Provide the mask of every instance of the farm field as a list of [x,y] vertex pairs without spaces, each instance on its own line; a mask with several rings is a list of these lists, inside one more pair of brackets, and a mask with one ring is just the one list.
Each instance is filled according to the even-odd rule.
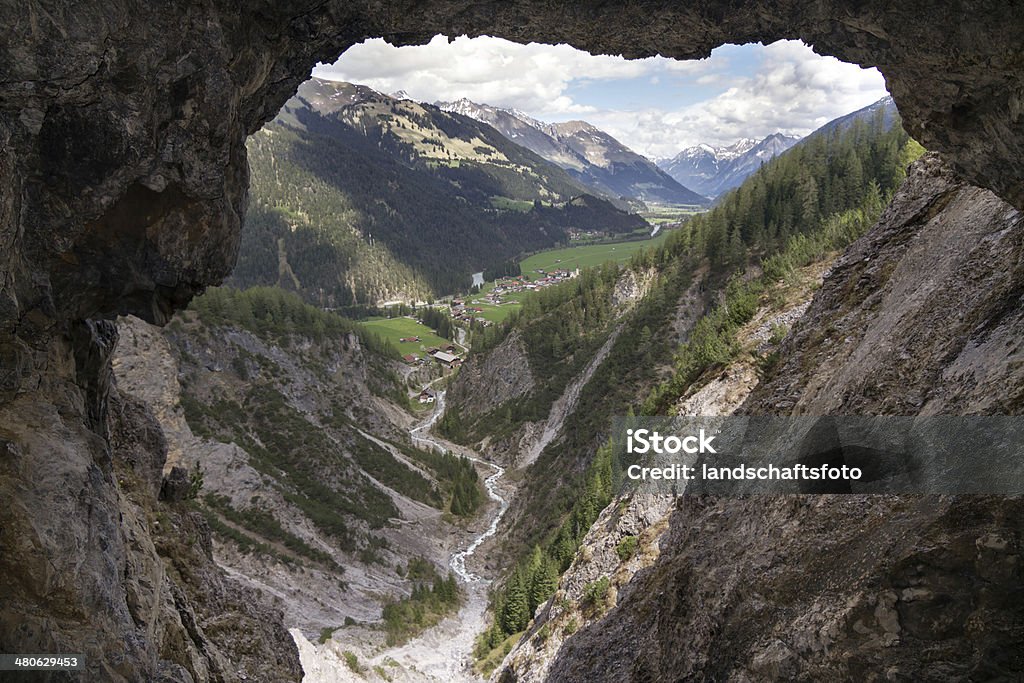
[[517,300],[513,300],[515,294],[505,298],[509,302],[499,306],[493,305],[476,298],[470,300],[470,305],[484,310],[478,314],[478,317],[497,323],[504,321],[509,315],[521,307]]
[[[370,318],[359,323],[364,327],[390,342],[402,355],[412,354],[421,357],[425,355],[425,349],[429,347],[441,347],[451,342],[436,335],[433,330],[414,319],[405,317],[394,318]],[[421,342],[399,342],[402,337],[420,337]]]
[[[551,250],[532,255],[520,262],[522,273],[533,281],[543,277],[537,270],[551,271],[561,269],[572,270],[578,267],[584,269],[600,265],[608,261],[623,262],[640,250],[658,245],[665,239],[668,233],[663,231],[653,239],[645,239],[609,244],[582,245]],[[504,305],[496,306],[486,302],[483,297],[493,289],[494,283],[489,281],[479,294],[467,297],[467,304],[484,310],[478,316],[496,323],[501,322],[520,307],[519,302],[522,297],[529,296],[528,291],[503,295]]]
[[657,225],[657,224],[676,223],[690,216],[706,211],[707,207],[691,206],[678,206],[652,205],[645,211],[640,213],[649,223]]
[[628,260],[633,254],[646,248],[657,246],[665,239],[668,233],[663,231],[653,239],[648,239],[617,243],[584,245],[544,251],[533,255],[520,262],[522,273],[533,280],[543,277],[537,270],[549,271],[561,269],[572,270],[578,267],[582,269],[600,265],[608,261],[623,262]]

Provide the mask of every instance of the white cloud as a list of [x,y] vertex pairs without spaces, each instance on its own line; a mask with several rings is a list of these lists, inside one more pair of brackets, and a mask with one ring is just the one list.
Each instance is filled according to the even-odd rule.
[[[670,111],[652,107],[643,111],[602,111],[592,116],[592,123],[604,128],[628,145],[652,158],[671,156],[681,149],[702,142],[718,145],[728,144],[742,137],[760,138],[776,132],[802,136],[833,119],[877,101],[886,94],[884,79],[878,71],[844,63],[831,57],[820,57],[799,41],[781,41],[763,48],[763,61],[752,76],[731,79],[726,89],[714,97],[678,110]],[[714,77],[708,74],[696,80],[701,84],[710,84]]]
[[[521,109],[540,119],[585,118],[641,153],[654,157],[668,156],[696,143],[728,144],[742,137],[762,137],[778,131],[802,136],[830,120],[871,103],[885,95],[884,78],[876,71],[818,55],[800,41],[780,41],[768,46],[748,45],[740,55],[733,49],[730,57],[716,53],[706,60],[680,61],[658,58],[631,61],[612,56],[594,56],[566,45],[518,44],[492,37],[447,39],[438,35],[426,45],[395,48],[379,38],[351,47],[334,65],[318,65],[313,74],[322,78],[359,82],[386,93],[404,89],[415,99],[431,102],[465,97],[478,102]],[[661,101],[667,88],[681,88],[708,95],[702,100],[677,109],[666,109]],[[629,111],[610,105],[609,92],[642,82],[648,90],[631,89]],[[600,101],[586,102],[579,86],[585,91],[601,93]]]
[[425,101],[452,100],[463,97],[489,104],[551,114],[563,112],[588,112],[594,109],[573,103],[564,93],[573,81],[641,78],[651,70],[652,60],[631,61],[612,56],[594,56],[566,45],[518,44],[494,37],[469,38],[462,36],[450,42],[443,36],[435,36],[427,45],[396,48],[381,39],[372,39],[352,47],[333,65],[319,65],[312,73],[321,78],[359,82],[387,94],[404,88],[412,98]]

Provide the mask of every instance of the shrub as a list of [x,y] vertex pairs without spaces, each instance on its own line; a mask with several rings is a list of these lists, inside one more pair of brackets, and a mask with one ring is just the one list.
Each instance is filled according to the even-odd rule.
[[583,602],[588,605],[593,606],[601,604],[607,596],[610,588],[610,582],[609,578],[604,576],[599,579],[590,583],[585,587],[583,595]]
[[357,657],[352,651],[345,650],[342,654],[349,669],[355,673],[360,674],[362,670]]
[[616,547],[616,552],[622,562],[626,562],[635,555],[638,547],[638,538],[634,535],[630,535],[623,538]]

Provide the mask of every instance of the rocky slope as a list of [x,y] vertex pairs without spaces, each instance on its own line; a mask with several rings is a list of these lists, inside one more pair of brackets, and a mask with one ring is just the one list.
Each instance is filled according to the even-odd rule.
[[535,383],[521,333],[513,332],[490,353],[470,355],[449,392],[449,401],[459,406],[466,419],[471,419],[489,412],[507,402],[526,396],[533,390]]
[[[203,287],[225,278],[235,261],[247,187],[245,138],[274,116],[318,61],[327,61],[368,35],[388,36],[398,43],[424,42],[437,33],[499,36],[522,41],[567,42],[590,51],[689,58],[707,56],[718,44],[800,37],[824,54],[882,69],[908,130],[930,149],[941,151],[963,177],[1024,209],[1024,135],[1020,128],[1022,23],[1024,18],[1013,4],[909,2],[773,2],[674,4],[617,0],[599,5],[524,0],[488,5],[437,0],[398,7],[390,3],[257,0],[242,7],[232,3],[91,2],[7,5],[0,13],[5,39],[0,46],[0,490],[5,504],[0,516],[0,592],[8,597],[0,607],[0,648],[4,651],[86,651],[94,676],[107,680],[155,679],[159,668],[162,629],[176,627],[172,612],[158,612],[149,625],[137,623],[128,607],[129,563],[146,562],[153,532],[140,527],[139,543],[128,544],[118,523],[128,508],[114,472],[106,420],[110,407],[109,358],[116,338],[104,320],[128,312],[161,324]],[[1014,299],[993,312],[1009,322],[1020,308]]]
[[[661,543],[658,559],[617,591],[617,606],[566,641],[551,661],[511,660],[499,680],[536,680],[530,672],[541,664],[553,680],[846,680],[885,676],[921,680],[1013,679],[1024,673],[1024,657],[1018,645],[1024,628],[1024,603],[1019,594],[1024,506],[1017,500],[995,497],[873,496],[730,498],[687,496],[680,498]],[[781,347],[781,363],[738,409],[753,414],[1016,414],[1019,410],[1018,346],[1020,316],[1006,310],[1019,281],[1021,213],[988,192],[961,182],[933,155],[916,164],[909,179],[875,228],[848,249]],[[979,352],[992,360],[979,365]]]
[[611,198],[673,204],[698,205],[706,203],[705,198],[686,187],[649,160],[633,151],[604,131],[584,121],[574,121],[550,124],[543,123],[519,111],[504,109],[462,99],[457,101],[436,103],[440,108],[467,116],[492,126],[510,140],[532,151],[569,172],[571,176],[591,190]]
[[120,387],[153,407],[177,465],[190,472],[199,466],[203,482],[193,508],[212,523],[215,559],[240,583],[280,599],[286,625],[315,639],[324,628],[380,621],[382,604],[408,594],[411,584],[395,569],[420,556],[446,567],[449,546],[463,538],[460,527],[444,522],[441,516],[452,484],[433,462],[411,447],[406,431],[415,419],[393,397],[406,391],[390,373],[392,364],[363,347],[355,336],[317,341],[298,335],[275,339],[232,324],[213,325],[188,312],[162,331],[131,317],[121,320],[121,342],[112,364]]
[[836,265],[801,324],[783,346],[784,361],[772,379],[759,388],[745,408],[750,413],[822,414],[843,412],[861,414],[1020,414],[1024,387],[1019,344],[1024,319],[1017,307],[1022,277],[1022,213],[988,192],[964,183],[933,155],[919,162],[901,193],[872,232],[853,245]]

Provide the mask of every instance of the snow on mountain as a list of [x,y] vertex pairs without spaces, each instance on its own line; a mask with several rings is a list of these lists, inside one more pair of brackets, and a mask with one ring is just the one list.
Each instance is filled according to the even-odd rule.
[[649,160],[631,150],[606,132],[584,121],[572,121],[550,124],[543,123],[520,111],[479,104],[464,98],[451,102],[438,102],[434,105],[445,111],[464,115],[492,126],[508,138],[567,170],[580,182],[599,193],[615,199],[626,197],[649,202],[673,204],[706,204],[706,198],[679,183]]
[[739,185],[764,162],[783,152],[800,139],[776,133],[761,140],[743,138],[727,146],[716,147],[703,143],[683,150],[673,158],[658,161],[658,166],[681,184],[709,197],[715,197]]

